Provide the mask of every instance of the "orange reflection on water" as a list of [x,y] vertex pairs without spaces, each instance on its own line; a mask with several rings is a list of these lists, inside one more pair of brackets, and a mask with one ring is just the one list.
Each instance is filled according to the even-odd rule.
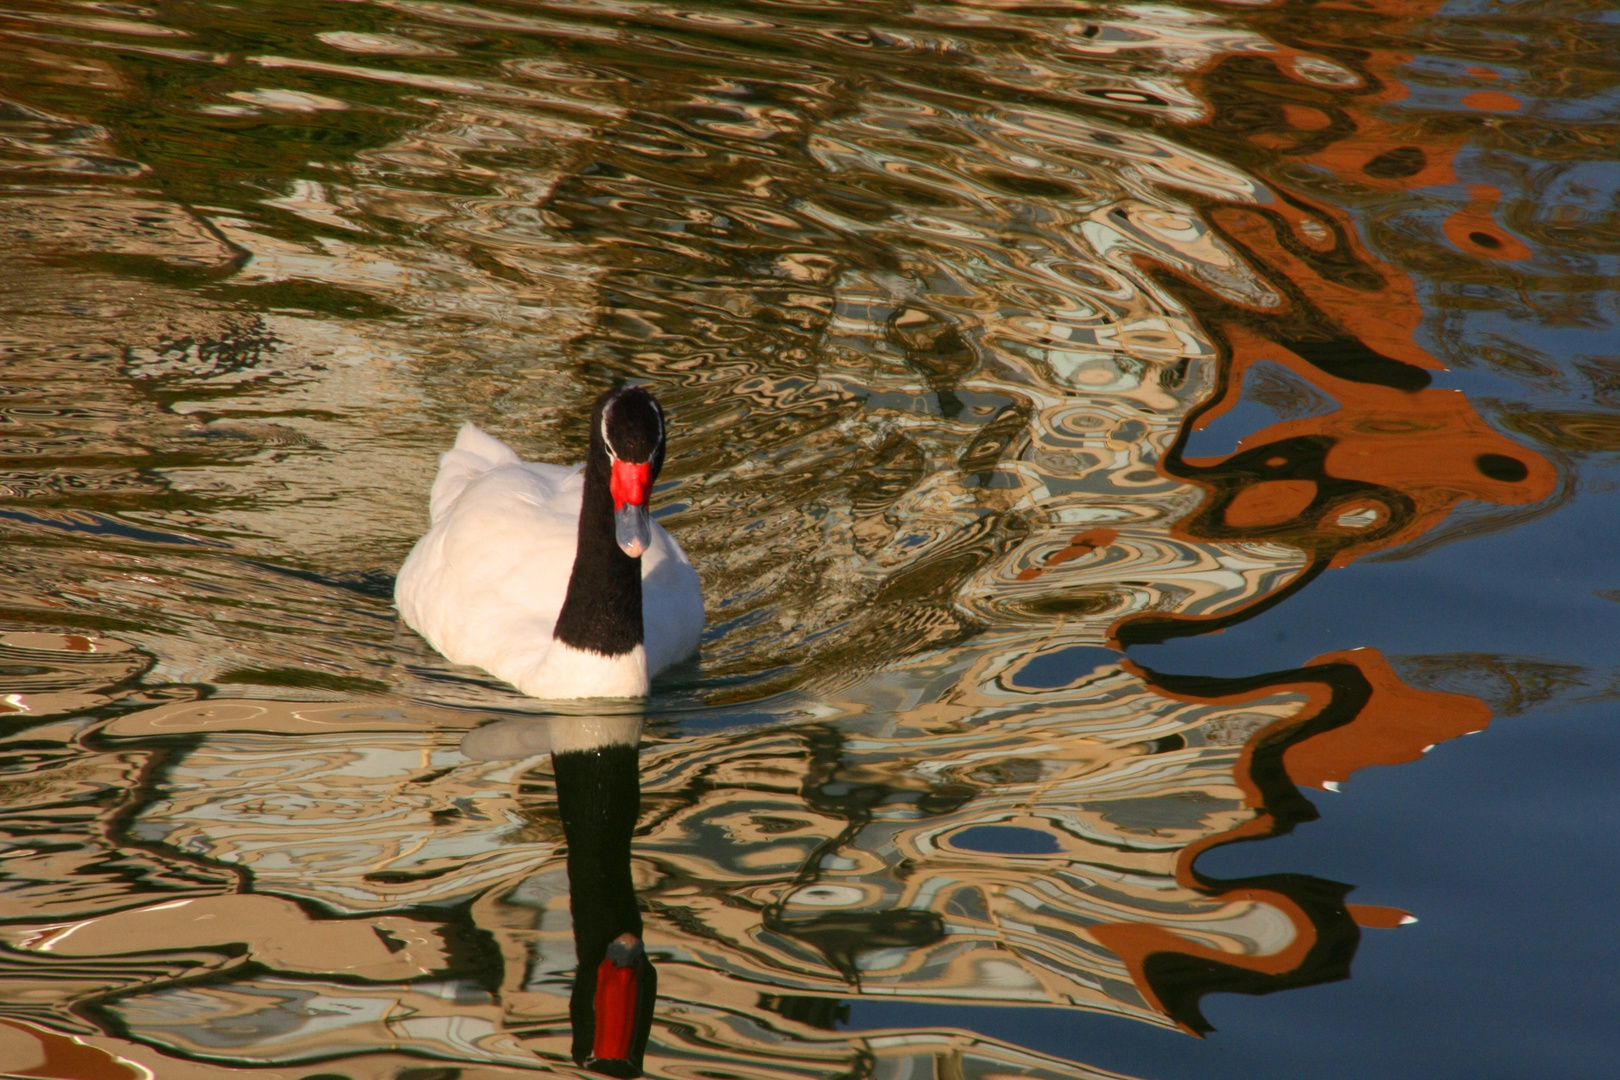
[[[1256,816],[1225,833],[1188,844],[1177,857],[1177,883],[1206,893],[1214,903],[1262,900],[1287,913],[1299,933],[1286,950],[1263,956],[1241,957],[1197,943],[1152,922],[1121,923],[1093,929],[1093,935],[1123,958],[1146,998],[1189,1031],[1209,1030],[1197,1009],[1197,998],[1210,990],[1258,992],[1346,976],[1357,933],[1349,925],[1399,925],[1403,912],[1338,903],[1304,905],[1301,897],[1248,887],[1225,890],[1193,868],[1199,854],[1221,844],[1276,835],[1318,815],[1293,787],[1336,788],[1360,768],[1413,762],[1439,742],[1481,730],[1489,723],[1490,710],[1475,697],[1415,689],[1404,684],[1375,649],[1358,649],[1319,656],[1297,671],[1240,680],[1157,677],[1159,691],[1177,700],[1234,706],[1255,698],[1283,692],[1304,693],[1309,704],[1297,714],[1259,730],[1246,742],[1232,775]],[[1220,682],[1248,684],[1221,694]]]
[[[1462,500],[1519,506],[1547,500],[1556,487],[1556,470],[1544,456],[1494,430],[1460,391],[1432,387],[1429,372],[1445,368],[1418,340],[1426,317],[1413,278],[1363,243],[1367,196],[1457,183],[1453,161],[1469,140],[1465,131],[1416,133],[1392,108],[1409,95],[1400,70],[1412,57],[1386,49],[1366,51],[1359,71],[1281,43],[1269,56],[1217,56],[1205,65],[1198,82],[1217,107],[1212,126],[1224,136],[1247,141],[1274,156],[1265,173],[1280,197],[1265,206],[1215,206],[1206,218],[1286,299],[1269,309],[1246,307],[1191,288],[1166,267],[1164,277],[1198,311],[1218,342],[1222,363],[1220,390],[1191,416],[1159,468],[1206,491],[1199,507],[1176,524],[1174,535],[1190,540],[1271,541],[1297,546],[1308,554],[1309,566],[1282,589],[1214,617],[1176,613],[1126,617],[1114,625],[1110,637],[1124,644],[1153,641],[1232,624],[1292,594],[1324,570],[1413,540],[1438,526]],[[1238,403],[1250,372],[1263,361],[1295,374],[1323,405],[1309,416],[1283,419],[1244,435],[1229,454],[1204,458],[1185,454],[1189,432],[1203,430]],[[1500,261],[1527,258],[1529,250],[1493,221],[1498,189],[1474,184],[1468,206],[1451,214],[1440,229],[1445,239],[1468,254]],[[1285,102],[1243,127],[1223,116],[1218,104],[1257,84],[1266,86]],[[1368,5],[1391,18],[1421,20],[1430,6]],[[1489,91],[1462,99],[1468,108],[1506,108],[1506,95]],[[1308,187],[1288,179],[1306,165],[1318,174]],[[1320,197],[1325,189],[1345,193],[1344,207]]]

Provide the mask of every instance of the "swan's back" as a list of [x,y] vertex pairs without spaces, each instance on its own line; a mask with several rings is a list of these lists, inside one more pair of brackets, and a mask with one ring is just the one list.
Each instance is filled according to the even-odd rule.
[[[432,523],[437,524],[470,483],[491,470],[502,466],[523,464],[515,452],[503,442],[489,435],[470,422],[462,424],[453,448],[439,455],[439,469],[432,487],[430,499],[430,515]],[[551,470],[562,468],[558,466],[539,466]]]
[[[429,505],[432,527],[411,552],[396,581],[395,600],[404,621],[453,662],[482,667],[531,696],[551,697],[535,678],[553,641],[552,634],[565,598],[575,557],[583,484],[583,467],[523,463],[507,445],[469,423],[462,426],[453,449],[442,454]],[[663,528],[654,521],[650,546],[642,558],[644,636],[649,675],[691,654],[698,645],[704,617],[697,577],[684,553]]]

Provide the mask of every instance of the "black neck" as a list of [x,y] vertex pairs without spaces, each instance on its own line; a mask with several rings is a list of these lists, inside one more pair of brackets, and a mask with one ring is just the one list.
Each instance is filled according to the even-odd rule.
[[609,656],[628,654],[644,642],[640,558],[629,558],[618,545],[615,534],[613,499],[610,490],[610,462],[599,435],[594,430],[585,468],[583,498],[578,528],[577,551],[564,604],[554,631],[554,638],[571,646]]
[[559,810],[566,838],[570,901],[578,965],[571,1001],[574,1060],[583,1062],[590,1054],[595,1034],[594,1003],[598,968],[612,940],[627,932],[639,939],[644,932],[631,877],[631,840],[639,812],[638,748],[630,745],[611,745],[596,749],[553,754]]

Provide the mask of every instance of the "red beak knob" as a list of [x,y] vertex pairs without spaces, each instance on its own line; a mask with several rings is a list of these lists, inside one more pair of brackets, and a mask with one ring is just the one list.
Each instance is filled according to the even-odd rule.
[[616,512],[628,504],[642,506],[646,505],[650,485],[651,463],[632,463],[613,459],[611,467],[610,492],[614,500]]

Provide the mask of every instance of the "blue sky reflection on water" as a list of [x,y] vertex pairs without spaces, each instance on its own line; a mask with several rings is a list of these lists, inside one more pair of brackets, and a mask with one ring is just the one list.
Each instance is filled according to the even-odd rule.
[[1287,604],[1218,634],[1131,649],[1131,658],[1151,668],[1222,675],[1288,669],[1330,650],[1371,646],[1392,657],[1488,653],[1551,664],[1567,681],[1542,700],[1516,701],[1512,686],[1496,686],[1498,714],[1485,732],[1438,746],[1419,762],[1360,771],[1339,793],[1311,792],[1322,817],[1262,843],[1226,845],[1201,856],[1197,870],[1217,879],[1292,872],[1355,884],[1350,901],[1410,909],[1420,921],[1397,929],[1364,929],[1349,980],[1262,996],[1213,995],[1202,1006],[1216,1030],[1201,1043],[1093,1015],[852,1001],[849,1025],[854,1029],[946,1020],[1052,1052],[1080,1044],[1093,1065],[1162,1080],[1252,1076],[1492,1078],[1610,1075],[1620,1008],[1605,988],[1620,958],[1611,912],[1620,812],[1611,794],[1620,768],[1620,725],[1615,724],[1620,676],[1620,567],[1612,553],[1620,475],[1597,460],[1580,470],[1582,494],[1555,512],[1503,534],[1459,540],[1422,558],[1363,561],[1325,575]]
[[[1041,1048],[1080,1044],[1098,1066],[1169,1080],[1250,1076],[1500,1078],[1548,1075],[1597,1078],[1611,1075],[1617,1011],[1607,986],[1617,961],[1611,918],[1613,837],[1620,821],[1609,793],[1620,762],[1620,737],[1610,705],[1532,711],[1494,722],[1489,733],[1439,747],[1419,764],[1363,771],[1339,795],[1317,794],[1323,817],[1280,839],[1219,849],[1200,860],[1200,870],[1220,877],[1287,870],[1358,883],[1352,901],[1401,905],[1420,916],[1416,925],[1364,932],[1350,980],[1261,997],[1219,995],[1205,1000],[1204,1011],[1218,1030],[1201,1043],[1103,1018],[1043,1010],[1026,1014],[964,1009],[961,1023]],[[920,1019],[920,1006],[852,1004],[851,1024],[887,1025]]]
[[[1552,514],[1499,535],[1460,540],[1424,558],[1365,561],[1326,575],[1288,605],[1220,635],[1131,651],[1143,664],[1209,672],[1286,667],[1354,642],[1392,655],[1492,654],[1553,665],[1568,681],[1545,699],[1496,718],[1486,732],[1439,746],[1420,763],[1360,772],[1339,794],[1313,793],[1323,817],[1262,845],[1230,845],[1201,857],[1199,870],[1217,877],[1286,871],[1357,883],[1353,901],[1399,905],[1420,916],[1415,927],[1365,931],[1350,981],[1262,999],[1210,999],[1205,1012],[1222,1034],[1210,1038],[1225,1054],[1206,1050],[1185,1073],[1147,1048],[1124,1050],[1113,1067],[1166,1076],[1252,1075],[1493,1077],[1609,1075],[1620,1012],[1603,988],[1620,958],[1611,918],[1619,813],[1611,796],[1620,765],[1620,727],[1615,726],[1620,609],[1613,535],[1620,476],[1599,462],[1581,470],[1580,495]],[[1494,704],[1513,704],[1513,688],[1500,686]]]

